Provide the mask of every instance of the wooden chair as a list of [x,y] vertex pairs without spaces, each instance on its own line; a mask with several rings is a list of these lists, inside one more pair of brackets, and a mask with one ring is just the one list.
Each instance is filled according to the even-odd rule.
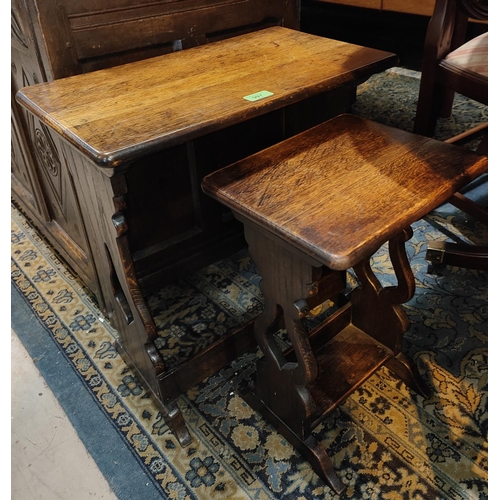
[[[454,96],[456,92],[484,104],[488,105],[488,31],[466,42],[469,19],[488,21],[488,9],[487,0],[437,0],[427,31],[424,48],[421,83],[414,128],[415,133],[433,137],[438,117],[450,117]],[[487,268],[487,247],[436,242],[429,245],[426,259],[435,264],[448,264],[477,269]],[[483,137],[477,149],[481,154],[487,154],[487,122],[450,139],[445,142],[456,144],[462,144],[481,136]],[[487,224],[487,211],[459,192],[448,201],[470,215]]]

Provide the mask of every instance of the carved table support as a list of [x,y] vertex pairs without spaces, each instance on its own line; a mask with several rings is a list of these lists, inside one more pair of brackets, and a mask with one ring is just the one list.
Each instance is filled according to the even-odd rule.
[[115,341],[115,346],[153,400],[181,444],[186,447],[192,440],[174,397],[168,400],[162,398],[157,378],[166,371],[166,367],[158,352],[154,342],[157,336],[157,330],[139,286],[128,240],[128,227],[126,213],[127,182],[124,173],[97,168],[83,156],[70,147],[63,146],[64,155],[71,172],[79,186],[82,212],[92,245],[97,274],[101,288],[102,301],[99,305],[121,337]]
[[[323,480],[337,493],[341,493],[345,488],[338,476],[325,449],[311,434],[311,422],[317,412],[317,406],[307,387],[318,377],[318,365],[304,323],[304,318],[309,312],[307,301],[319,292],[316,284],[322,275],[322,264],[303,259],[300,254],[291,251],[273,239],[266,238],[259,230],[254,229],[249,221],[245,221],[245,235],[249,248],[249,252],[263,278],[260,284],[261,290],[265,298],[265,307],[263,313],[256,320],[254,330],[257,341],[264,355],[257,363],[257,370],[254,393],[249,392],[243,395],[249,404],[264,415],[293,446],[303,454]],[[293,360],[287,359],[274,339],[274,334],[281,327],[286,328],[295,356]]]
[[407,302],[413,297],[415,290],[415,279],[409,263],[404,244],[413,236],[413,230],[409,227],[389,241],[389,253],[391,261],[398,284],[394,287],[383,287],[371,269],[370,258],[352,267],[360,281],[361,286],[352,292],[350,299],[353,306],[352,320],[355,325],[392,351],[393,355],[385,363],[388,369],[401,379],[411,388],[425,397],[429,392],[413,364],[402,352],[402,341],[403,335],[408,329],[410,325],[409,320],[401,305]]
[[[361,284],[349,295],[349,303],[343,306],[327,321],[308,334],[303,320],[309,312],[309,305],[318,291],[317,281],[322,277],[322,265],[238,214],[238,218],[243,221],[250,254],[262,276],[261,289],[265,299],[265,309],[255,323],[255,336],[264,356],[257,362],[254,386],[241,394],[251,406],[264,415],[291,444],[308,460],[315,471],[336,493],[341,494],[345,489],[325,449],[312,434],[313,429],[373,373],[384,364],[414,390],[425,396],[427,391],[413,363],[401,353],[402,336],[409,326],[409,320],[400,305],[413,297],[415,284],[404,246],[412,234],[410,227],[389,241],[389,252],[398,284],[394,287],[382,287],[370,266],[370,258],[353,266]],[[273,336],[283,326],[287,331],[292,347],[288,352],[282,352]],[[318,342],[324,329],[331,332],[323,337],[326,342]],[[333,278],[339,271],[333,271]]]
[[[156,377],[161,376],[166,370],[166,366],[153,341],[158,337],[157,328],[139,286],[130,250],[128,239],[128,228],[125,215],[126,209],[124,193],[113,198],[116,211],[111,218],[116,231],[116,242],[120,258],[120,265],[124,272],[128,294],[133,302],[128,302],[117,275],[116,267],[107,250],[111,285],[115,299],[121,310],[128,325],[134,321],[133,307],[136,311],[144,330],[146,337],[143,347],[153,366]],[[185,448],[192,440],[182,415],[175,400],[162,402],[156,393],[150,390],[150,396],[155,402],[164,418],[181,445]],[[143,376],[141,371],[135,368],[135,364],[121,344],[120,340],[116,340],[115,347],[124,359],[134,371],[136,376],[140,379],[143,386],[148,387],[149,385]]]
[[[257,341],[265,356],[257,364],[257,379],[266,383],[257,383],[259,397],[271,407],[280,408],[283,420],[302,438],[308,433],[307,424],[316,408],[306,388],[309,383],[316,379],[318,370],[313,351],[306,333],[302,319],[307,310],[295,304],[296,300],[309,295],[310,285],[319,279],[321,271],[321,265],[314,267],[299,257],[292,254],[272,240],[268,240],[265,245],[261,244],[258,234],[248,224],[245,228],[245,234],[249,247],[249,251],[262,277],[260,286],[265,299],[265,307],[263,313],[257,318],[254,328]],[[297,355],[297,360],[293,362],[287,361],[273,337],[281,323],[287,329],[293,348]]]

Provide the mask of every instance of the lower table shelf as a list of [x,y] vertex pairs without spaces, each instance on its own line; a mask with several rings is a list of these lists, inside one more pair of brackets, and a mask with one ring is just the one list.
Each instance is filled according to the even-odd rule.
[[313,429],[337,407],[366,380],[382,366],[394,354],[390,350],[350,323],[338,335],[316,352],[316,358],[319,370],[318,376],[314,383],[308,388],[317,406],[318,418],[311,423]]

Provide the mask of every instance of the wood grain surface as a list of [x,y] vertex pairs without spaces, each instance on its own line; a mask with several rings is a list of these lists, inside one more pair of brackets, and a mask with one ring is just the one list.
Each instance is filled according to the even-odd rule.
[[348,268],[373,254],[381,245],[448,199],[454,193],[487,170],[487,158],[468,150],[383,125],[354,115],[342,115],[234,164],[205,177],[202,187],[204,191],[240,214],[332,269],[340,270]]
[[[394,65],[398,59],[394,54],[324,38],[281,27],[274,27],[209,44],[141,61],[21,89],[16,100],[100,165],[112,166],[228,126],[340,86],[356,82]],[[244,97],[264,90],[272,92],[272,96],[253,102],[247,101]]]

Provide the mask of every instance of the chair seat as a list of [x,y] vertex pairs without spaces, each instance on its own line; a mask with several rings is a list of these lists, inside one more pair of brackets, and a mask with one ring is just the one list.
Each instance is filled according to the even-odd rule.
[[484,79],[487,84],[488,76],[488,34],[487,32],[474,38],[450,53],[446,57],[441,63],[442,66],[449,70],[469,73],[476,78]]

